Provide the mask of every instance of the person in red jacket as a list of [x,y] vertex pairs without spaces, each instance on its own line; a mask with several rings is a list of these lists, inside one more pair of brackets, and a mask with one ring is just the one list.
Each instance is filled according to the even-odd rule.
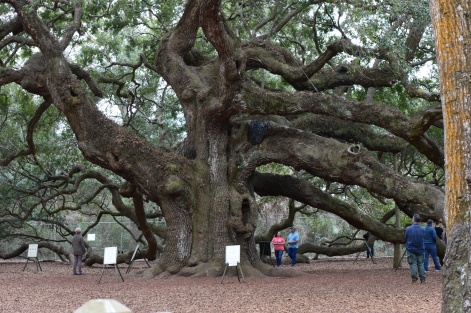
[[277,267],[280,267],[281,263],[282,253],[283,255],[285,241],[283,237],[281,236],[281,232],[277,232],[276,236],[274,238],[273,236],[272,242],[274,246],[275,254],[277,263]]

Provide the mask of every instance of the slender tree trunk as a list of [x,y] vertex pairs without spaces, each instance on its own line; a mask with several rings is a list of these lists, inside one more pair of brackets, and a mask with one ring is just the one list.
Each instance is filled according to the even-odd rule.
[[470,238],[471,170],[471,87],[470,83],[471,67],[471,2],[467,0],[431,0],[430,4],[436,42],[445,129],[446,210],[447,216],[448,244],[444,267],[442,312],[471,312],[470,275],[469,259],[471,246]]
[[[395,245],[394,243],[394,255],[393,268],[399,268],[401,265],[402,256],[400,244],[396,243]],[[396,204],[395,207],[395,225],[397,229],[400,229],[400,212],[399,208]],[[393,161],[394,171],[398,172],[397,158],[397,154],[394,154],[393,159]]]

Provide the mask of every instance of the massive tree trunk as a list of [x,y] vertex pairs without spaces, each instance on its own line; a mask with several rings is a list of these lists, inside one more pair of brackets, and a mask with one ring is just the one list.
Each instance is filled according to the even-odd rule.
[[444,267],[442,312],[471,312],[471,288],[470,254],[471,246],[470,235],[471,191],[470,187],[471,177],[471,87],[470,83],[471,67],[471,5],[470,1],[454,0],[431,0],[431,15],[433,21],[436,41],[445,129],[446,210],[447,214],[448,244]]
[[[393,200],[403,211],[412,207],[408,212],[443,219],[444,194],[440,187],[403,176],[378,160],[372,151],[399,152],[409,145],[439,168],[443,163],[442,147],[426,135],[428,128],[441,117],[441,111],[432,107],[421,115],[411,117],[390,106],[381,106],[371,100],[357,101],[323,91],[343,85],[390,87],[405,75],[390,54],[355,46],[347,39],[334,40],[316,59],[301,67],[290,51],[262,38],[251,38],[245,42],[233,34],[221,11],[221,1],[188,0],[178,24],[159,40],[154,60],[150,62],[143,54],[134,69],[144,65],[149,72],[162,78],[171,86],[179,101],[185,120],[186,139],[174,152],[158,147],[112,121],[99,111],[90,91],[98,97],[101,93],[86,75],[63,55],[74,34],[80,29],[81,1],[73,2],[73,22],[65,32],[51,32],[30,2],[25,0],[9,0],[22,27],[7,32],[25,31],[39,51],[20,69],[0,68],[0,84],[16,83],[29,92],[44,97],[47,104],[52,103],[63,113],[76,137],[80,151],[87,160],[124,178],[131,187],[128,192],[120,191],[134,200],[135,214],[124,213],[138,223],[149,244],[149,251],[158,250],[151,226],[146,223],[143,205],[144,198],[156,203],[161,208],[167,227],[165,247],[157,265],[149,274],[218,275],[223,271],[226,245],[241,245],[241,259],[245,274],[265,272],[268,268],[259,261],[254,235],[258,212],[254,194],[284,196],[338,215],[355,227],[367,230],[380,239],[401,244],[404,240],[402,231],[386,226],[387,219],[379,221],[322,190],[309,181],[290,176],[262,174],[256,172],[258,167],[272,162],[279,163],[328,182],[357,186],[370,192]],[[382,58],[389,66],[362,69],[350,68],[348,64],[320,71],[344,52],[355,57],[365,53]],[[279,76],[290,88],[270,89],[258,83],[256,75],[249,76],[251,70],[262,70]],[[434,101],[436,96],[419,90],[404,79],[403,83],[411,95]],[[213,50],[206,57],[194,47],[201,32]],[[361,247],[351,247],[334,253],[349,253],[360,251]],[[326,250],[321,247],[305,246],[303,251]],[[418,44],[419,39],[408,41],[412,52]],[[258,129],[257,140],[247,140],[254,135],[253,129]],[[280,25],[289,21],[293,10]],[[296,9],[298,13],[307,7],[303,5]],[[118,206],[119,212],[126,212],[126,208]]]

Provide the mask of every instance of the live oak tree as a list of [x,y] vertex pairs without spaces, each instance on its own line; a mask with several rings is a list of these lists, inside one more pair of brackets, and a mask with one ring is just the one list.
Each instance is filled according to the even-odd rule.
[[471,4],[467,1],[432,0],[431,5],[431,16],[433,20],[437,50],[437,62],[439,67],[442,102],[445,129],[446,209],[449,233],[443,285],[443,291],[442,312],[471,312],[469,259],[470,255],[470,176],[469,177],[471,162],[470,155],[471,145],[470,136],[471,104],[470,100],[471,92],[469,81],[471,71],[469,42],[471,41],[470,18]]
[[[62,209],[74,209],[64,205],[66,194],[86,179],[92,179],[109,192],[116,210],[136,223],[146,240],[148,257],[155,258],[158,250],[163,251],[152,274],[219,275],[224,267],[225,245],[240,244],[242,265],[246,274],[269,273],[269,269],[259,260],[254,234],[258,215],[256,196],[284,196],[308,206],[336,214],[356,228],[370,231],[376,238],[395,243],[404,243],[403,231],[387,225],[396,204],[408,217],[417,212],[423,217],[444,221],[442,114],[433,73],[434,49],[428,7],[414,1],[383,3],[308,1],[169,1],[109,2],[1,0],[0,53],[0,85],[5,91],[2,100],[6,113],[13,108],[20,94],[28,95],[37,106],[26,118],[24,149],[9,147],[1,150],[0,164],[7,168],[25,158],[36,159],[34,132],[55,107],[66,119],[58,128],[73,131],[78,149],[86,160],[123,178],[119,185],[106,174],[78,165],[63,173],[46,175],[48,180],[60,182],[54,189],[55,194],[41,195],[39,203],[47,216],[57,212],[46,208],[50,200],[61,196]],[[364,190],[368,197],[393,204],[391,211],[378,219],[359,210],[361,198],[354,204],[332,194],[336,188]],[[177,121],[179,116],[184,120],[184,135],[175,146],[168,146],[157,139],[167,130],[165,111]],[[334,249],[305,244],[299,251],[338,255],[362,251],[363,245]],[[288,219],[271,230],[263,239],[269,239],[275,231],[291,225],[300,206],[291,206]],[[284,175],[257,170],[265,164],[281,164],[291,170]],[[117,121],[103,112],[102,107],[115,103],[125,118]],[[148,222],[152,214],[160,214],[165,220],[165,229]],[[392,154],[401,154],[401,171],[396,171],[392,165]],[[22,220],[34,211],[17,212],[14,206],[10,212]],[[147,116],[147,126],[132,124],[139,117]],[[149,202],[158,205],[158,213],[145,210]],[[165,239],[164,247],[160,246],[157,236]],[[179,108],[162,107],[162,102]],[[428,67],[431,74],[422,75]],[[38,186],[46,181],[37,179]]]

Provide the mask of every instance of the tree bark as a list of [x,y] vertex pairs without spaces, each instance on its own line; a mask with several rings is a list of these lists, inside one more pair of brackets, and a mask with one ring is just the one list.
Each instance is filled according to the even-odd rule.
[[430,3],[435,35],[445,129],[446,210],[447,214],[448,245],[444,269],[442,312],[471,312],[471,286],[469,261],[471,245],[470,239],[471,181],[471,124],[471,89],[470,85],[471,63],[471,2],[464,0],[431,0]]

